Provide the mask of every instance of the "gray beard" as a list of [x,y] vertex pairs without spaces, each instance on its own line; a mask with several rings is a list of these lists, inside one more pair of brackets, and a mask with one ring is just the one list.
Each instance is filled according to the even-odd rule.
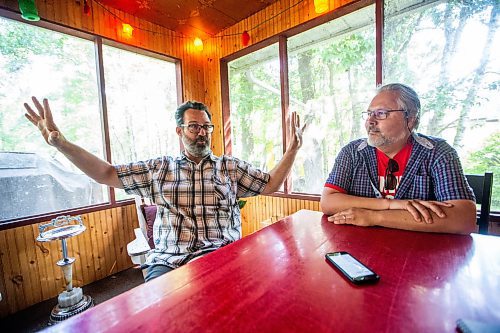
[[201,144],[196,142],[196,140],[192,140],[183,135],[182,137],[182,141],[187,152],[193,156],[198,157],[203,157],[207,155],[211,152],[210,145],[210,141],[207,137],[205,143]]
[[367,142],[369,146],[376,147],[380,147],[386,145],[391,140],[386,140],[388,139],[384,137],[380,137],[375,140],[372,140],[369,136]]

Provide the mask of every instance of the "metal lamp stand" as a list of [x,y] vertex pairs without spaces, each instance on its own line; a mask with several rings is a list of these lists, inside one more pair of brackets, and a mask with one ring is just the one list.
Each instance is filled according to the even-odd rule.
[[[55,240],[61,240],[63,258],[56,263],[62,270],[66,286],[66,290],[60,293],[58,297],[58,303],[52,310],[49,320],[49,325],[60,322],[76,314],[80,313],[94,305],[93,299],[89,296],[83,294],[82,288],[77,287],[73,289],[72,282],[72,266],[76,258],[68,257],[68,252],[66,239],[77,235],[85,231],[86,227],[84,226],[80,216],[72,217],[68,215],[66,216],[60,216],[54,219],[49,223],[39,226],[40,235],[37,237],[37,241],[43,242],[47,242]],[[72,222],[78,222],[78,224],[69,224]]]

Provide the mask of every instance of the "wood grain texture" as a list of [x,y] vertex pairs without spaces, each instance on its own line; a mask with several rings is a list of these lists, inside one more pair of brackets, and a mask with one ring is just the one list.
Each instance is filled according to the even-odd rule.
[[[0,231],[0,291],[4,299],[0,303],[0,317],[16,312],[44,300],[57,296],[64,288],[64,282],[61,270],[55,263],[62,258],[61,242],[57,241],[41,243],[36,241],[39,224],[36,224]],[[127,243],[134,239],[133,229],[138,226],[135,205],[128,205],[104,211],[81,215],[87,228],[85,232],[67,240],[69,256],[77,259],[73,267],[73,285],[79,287],[133,266],[125,249]]]

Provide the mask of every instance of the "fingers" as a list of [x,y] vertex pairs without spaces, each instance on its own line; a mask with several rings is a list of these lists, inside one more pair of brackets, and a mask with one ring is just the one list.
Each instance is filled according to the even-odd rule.
[[52,115],[48,100],[45,97],[43,100],[43,108],[45,112],[45,118],[51,123],[53,123]]
[[422,221],[421,215],[417,209],[411,204],[411,201],[408,201],[406,205],[406,209],[412,216],[416,222],[421,223]]
[[433,222],[432,216],[429,209],[420,202],[416,200],[409,200],[407,206],[408,210],[412,215],[415,219],[415,214],[411,212],[412,206],[419,213],[421,217],[420,219],[416,219],[417,222],[421,222],[423,219],[423,222],[430,224],[434,223]]
[[24,103],[24,106],[26,110],[25,116],[30,122],[36,126],[38,122],[40,119],[39,115],[37,115],[27,103]]
[[446,217],[445,213],[441,207],[450,207],[453,205],[448,203],[434,202],[429,202],[417,200],[413,200],[416,202],[423,205],[440,217],[442,218]]
[[328,217],[327,220],[336,224],[350,224],[350,216],[349,216],[345,213],[338,213]]
[[41,118],[43,119],[45,118],[45,114],[43,106],[40,103],[37,98],[33,96],[32,99],[33,102]]

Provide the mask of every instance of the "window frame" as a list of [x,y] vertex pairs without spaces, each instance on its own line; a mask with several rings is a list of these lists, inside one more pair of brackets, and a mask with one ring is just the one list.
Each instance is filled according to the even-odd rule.
[[[53,23],[42,19],[36,22],[27,22],[21,19],[17,13],[0,8],[0,17],[26,24],[90,41],[94,43],[95,59],[98,95],[99,95],[99,110],[101,118],[101,134],[103,142],[103,159],[111,163],[112,159],[110,145],[106,95],[105,90],[104,69],[102,49],[102,44],[131,52],[173,63],[175,65],[176,77],[177,103],[179,104],[182,100],[183,93],[182,76],[182,63],[181,59],[163,54],[140,47],[124,44],[117,41],[94,34],[86,32],[60,24]],[[61,215],[65,215],[69,214],[73,215],[84,214],[114,208],[125,206],[134,203],[134,199],[128,199],[117,201],[115,197],[115,189],[106,185],[108,193],[108,202],[94,205],[86,206],[25,217],[5,220],[0,220],[0,231],[7,229],[24,226],[47,221]],[[182,148],[179,140],[179,152]]]
[[[289,125],[289,100],[287,39],[293,36],[368,6],[375,4],[375,56],[376,66],[375,70],[376,80],[375,84],[378,85],[382,84],[383,78],[383,48],[384,26],[384,0],[361,0],[338,8],[338,9],[289,29],[281,32],[277,35],[272,36],[252,45],[220,59],[221,92],[222,106],[222,113],[224,128],[224,145],[225,153],[231,155],[232,153],[231,140],[231,122],[230,111],[228,63],[231,61],[254,52],[275,43],[279,43],[280,71],[280,81],[282,112],[282,129],[288,129]],[[284,184],[284,191],[279,191],[269,195],[270,196],[304,200],[320,201],[321,195],[291,192],[291,175],[289,174]],[[500,222],[500,211],[495,211],[490,213],[490,222]],[[289,139],[289,134],[287,130],[283,130],[283,153],[286,149],[287,143]]]
[[[280,73],[281,107],[282,111],[282,149],[284,154],[291,135],[288,130],[290,123],[290,117],[289,84],[287,40],[291,37],[341,17],[355,11],[371,5],[375,4],[376,12],[383,12],[383,8],[377,10],[377,6],[383,5],[383,0],[362,0],[338,8],[334,11],[318,17],[263,40],[259,42],[220,59],[221,94],[222,106],[222,115],[224,127],[223,131],[224,149],[225,154],[232,155],[231,124],[229,90],[229,76],[228,63],[234,60],[276,43],[278,43],[279,51]],[[320,201],[320,195],[316,194],[300,193],[291,191],[291,174],[289,174],[284,183],[284,191],[278,191],[269,195],[271,196],[314,201]],[[382,63],[377,55],[382,54],[382,42],[380,45],[376,44],[377,61],[376,72],[377,84],[381,83],[382,73]],[[379,31],[377,19],[383,19],[383,14],[380,18],[376,15],[376,33]]]

